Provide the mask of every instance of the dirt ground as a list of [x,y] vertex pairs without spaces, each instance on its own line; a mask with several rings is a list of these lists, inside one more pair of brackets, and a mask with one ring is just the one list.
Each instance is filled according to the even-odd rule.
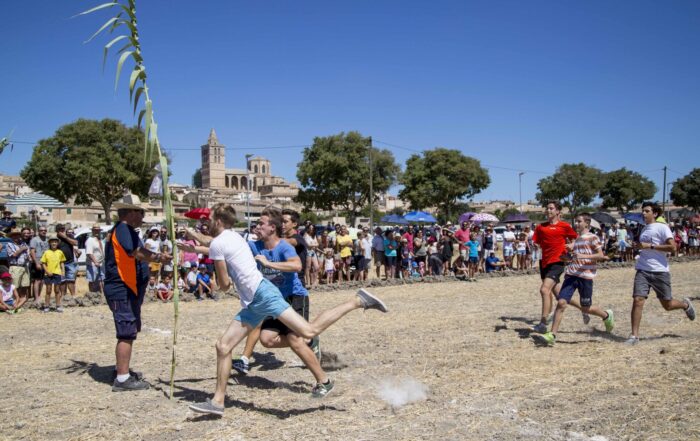
[[[131,367],[144,372],[153,387],[145,392],[111,393],[110,380],[114,362],[114,327],[107,306],[68,308],[65,313],[42,314],[33,310],[14,316],[0,315],[0,347],[2,352],[0,402],[0,439],[289,440],[404,440],[427,439],[454,440],[679,440],[700,439],[700,320],[691,323],[682,311],[665,312],[655,299],[646,304],[641,343],[631,348],[622,344],[630,329],[632,268],[601,270],[595,284],[594,303],[615,309],[617,326],[611,335],[605,334],[600,320],[594,318],[590,326],[583,325],[579,312],[568,310],[555,348],[535,347],[528,331],[539,311],[538,276],[528,276],[374,289],[392,309],[389,314],[355,311],[321,335],[325,366],[337,385],[331,394],[321,401],[309,397],[314,380],[289,350],[256,349],[256,363],[248,377],[231,376],[224,418],[197,417],[186,406],[213,393],[215,369],[213,344],[239,306],[235,299],[182,304],[175,400],[167,400],[173,306],[155,303],[144,305],[144,329],[136,343]],[[674,296],[691,296],[699,309],[700,261],[672,265]],[[351,290],[312,294],[312,315],[352,295]]]

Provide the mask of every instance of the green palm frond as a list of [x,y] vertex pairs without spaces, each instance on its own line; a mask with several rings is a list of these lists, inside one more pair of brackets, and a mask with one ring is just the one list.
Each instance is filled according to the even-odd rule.
[[[135,115],[143,96],[143,109],[139,110],[138,127],[143,125],[144,135],[144,154],[146,158],[145,164],[150,164],[155,157],[161,167],[163,194],[163,205],[171,243],[176,244],[175,236],[174,213],[168,184],[169,170],[167,158],[162,151],[158,138],[158,126],[154,118],[153,105],[147,84],[147,76],[138,33],[138,24],[136,14],[136,0],[115,0],[94,7],[75,16],[82,16],[115,7],[120,11],[115,16],[107,20],[85,43],[89,42],[102,33],[106,32],[110,34],[119,31],[124,33],[113,38],[104,46],[102,63],[104,68],[108,54],[115,44],[119,42],[126,43],[117,51],[118,57],[115,78],[115,91],[117,90],[122,69],[130,59],[134,65],[129,78],[129,98]],[[173,278],[174,292],[173,300],[174,310],[174,323],[170,386],[170,399],[173,399],[176,358],[176,348],[179,312],[179,302],[178,275],[176,270]],[[173,265],[177,268],[177,253],[173,248]]]

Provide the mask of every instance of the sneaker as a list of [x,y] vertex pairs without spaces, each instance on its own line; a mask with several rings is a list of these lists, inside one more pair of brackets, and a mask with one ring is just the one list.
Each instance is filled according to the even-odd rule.
[[692,321],[694,321],[696,316],[694,307],[692,303],[689,298],[684,298],[684,299],[688,306],[685,310],[685,312],[688,318]]
[[544,334],[547,333],[548,329],[546,324],[541,322],[532,328],[533,332],[540,334]]
[[237,358],[232,361],[232,368],[238,372],[246,376],[249,372],[249,365],[248,361],[241,358]]
[[45,307],[41,309],[41,312],[44,313],[48,313],[50,312],[50,308],[49,307]]
[[587,325],[589,324],[591,320],[590,315],[586,313],[582,313],[582,320],[585,325]]
[[384,303],[379,299],[364,289],[358,289],[357,295],[360,299],[363,307],[365,310],[370,309],[376,309],[384,313],[388,312],[388,309]]
[[605,310],[608,315],[608,316],[604,321],[605,329],[606,327],[606,332],[611,333],[614,328],[614,315],[613,311],[609,309],[610,310]]
[[542,334],[533,334],[532,336],[535,341],[539,343],[550,347],[554,346],[556,339],[555,335],[550,332],[546,332]]
[[546,324],[551,324],[553,321],[555,313],[555,311],[553,311],[547,316],[546,320]]
[[[135,377],[136,379],[141,381],[145,378],[142,372],[136,371],[129,369],[129,373],[131,377]],[[117,373],[116,369],[114,369],[112,373],[112,382],[116,381]]]
[[312,390],[312,398],[323,398],[329,394],[333,390],[334,386],[334,383],[330,378],[327,383],[323,384],[324,383],[317,383],[315,387]]
[[321,362],[322,356],[320,345],[320,340],[319,336],[314,336],[316,337],[313,337],[309,344],[310,347],[314,353],[314,354],[320,363]]
[[224,406],[218,406],[212,403],[211,399],[206,399],[206,401],[198,403],[190,404],[189,407],[192,410],[199,413],[211,414],[221,416],[223,416],[224,410]]
[[144,381],[145,380],[140,380],[133,376],[130,376],[126,381],[120,382],[116,379],[114,380],[112,388],[112,392],[127,391],[146,390],[150,388],[150,384]]
[[64,308],[62,306],[58,306],[55,311],[59,313],[63,313],[64,312]]
[[630,336],[624,343],[627,345],[635,345],[639,343],[639,338],[636,336]]

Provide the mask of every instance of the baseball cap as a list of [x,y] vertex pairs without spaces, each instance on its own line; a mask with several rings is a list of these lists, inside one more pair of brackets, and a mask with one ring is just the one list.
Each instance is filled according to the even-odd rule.
[[12,277],[10,273],[6,272],[0,275],[0,279],[12,279]]

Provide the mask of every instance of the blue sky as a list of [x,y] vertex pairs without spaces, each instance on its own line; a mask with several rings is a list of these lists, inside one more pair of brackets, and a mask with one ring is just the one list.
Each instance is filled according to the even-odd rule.
[[[139,2],[140,33],[162,145],[172,150],[174,182],[188,183],[199,162],[199,149],[213,126],[227,148],[227,168],[242,168],[246,152],[269,157],[274,173],[293,181],[303,146],[311,143],[314,137],[356,130],[377,140],[376,146],[391,149],[401,166],[413,151],[441,146],[458,149],[488,165],[493,184],[474,199],[518,199],[518,170],[523,170],[523,200],[534,197],[537,181],[565,162],[585,162],[607,171],[624,166],[642,172],[661,187],[663,165],[669,166],[669,182],[699,166],[700,92],[700,2],[694,1],[369,1],[218,1],[151,0]],[[72,15],[102,2],[96,0],[3,2],[3,21],[0,123],[2,137],[14,128],[13,140],[30,142],[51,136],[58,127],[79,118],[116,118],[133,125],[124,78],[116,95],[113,90],[115,60],[111,58],[103,75],[100,62],[106,37],[82,44],[109,16],[109,11],[70,20]],[[18,142],[13,151],[0,155],[0,173],[17,174],[31,155],[32,145]]]

